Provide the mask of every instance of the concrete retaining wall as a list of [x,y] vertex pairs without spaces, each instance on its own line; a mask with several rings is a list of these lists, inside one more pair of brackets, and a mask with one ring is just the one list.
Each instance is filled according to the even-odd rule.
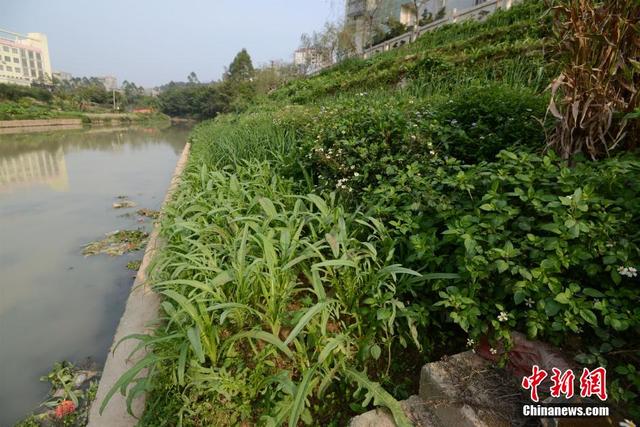
[[0,121],[0,129],[7,128],[37,127],[42,126],[63,126],[82,125],[82,122],[80,118],[64,118],[62,119],[49,119],[27,120],[6,120]]
[[[153,230],[129,297],[127,301],[125,311],[121,319],[115,334],[112,346],[106,361],[95,400],[92,406],[89,416],[88,427],[128,427],[137,425],[137,419],[127,413],[126,398],[118,392],[113,396],[102,414],[98,412],[107,393],[122,375],[144,357],[145,353],[141,350],[131,357],[131,353],[139,343],[137,340],[127,340],[123,342],[113,351],[116,344],[125,337],[134,334],[144,334],[150,332],[157,319],[160,302],[160,298],[151,288],[147,280],[146,272],[155,252],[161,244],[158,238],[159,224]],[[163,208],[171,198],[179,182],[182,172],[186,166],[191,145],[187,143],[177,164],[168,190],[163,203]],[[132,406],[133,413],[138,417],[143,414],[145,403],[145,397],[141,396],[133,401]],[[141,375],[145,374],[144,370]]]

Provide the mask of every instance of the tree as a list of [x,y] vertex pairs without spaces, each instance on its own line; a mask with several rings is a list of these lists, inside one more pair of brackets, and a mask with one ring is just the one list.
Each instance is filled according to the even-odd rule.
[[132,82],[126,80],[121,84],[122,101],[124,107],[131,107],[137,104],[140,100],[145,95],[143,87],[139,86]]
[[220,90],[229,103],[229,107],[230,111],[242,111],[252,101],[255,96],[256,90],[254,81],[255,71],[252,63],[251,58],[246,49],[242,49],[235,57],[225,72]]
[[345,59],[353,55],[357,51],[357,47],[355,42],[356,28],[355,24],[353,22],[347,23],[348,22],[343,22],[338,33],[338,44],[337,53],[336,53],[338,61]]
[[251,58],[247,51],[243,48],[235,57],[225,73],[225,80],[240,81],[251,81],[254,75],[254,69]]
[[272,61],[267,65],[259,67],[255,70],[254,82],[257,94],[266,94],[274,90],[292,80],[298,78],[301,74],[299,68],[293,64],[280,61]]
[[[343,58],[351,53],[355,50],[355,46],[353,42],[353,33],[346,30],[344,24],[338,23],[327,22],[319,33],[314,31],[311,35],[304,33],[301,37],[300,46],[299,50],[303,52],[304,63],[300,65],[304,74],[312,69],[322,68],[335,63],[337,59]],[[353,29],[352,25],[349,30]]]
[[411,10],[413,14],[413,31],[412,40],[415,40],[417,38],[419,27],[420,27],[421,17],[426,10],[426,5],[432,0],[412,0],[411,5]]
[[381,0],[364,0],[366,4],[363,17],[364,21],[364,25],[362,25],[361,48],[364,48],[364,46],[370,46],[375,33],[377,28],[379,28],[378,16],[378,12],[381,6],[382,2]]
[[198,78],[196,73],[193,71],[187,76],[188,83],[193,84],[200,84],[200,82]]

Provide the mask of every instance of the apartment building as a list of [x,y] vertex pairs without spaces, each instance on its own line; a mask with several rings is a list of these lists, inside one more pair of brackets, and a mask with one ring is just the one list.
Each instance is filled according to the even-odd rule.
[[118,88],[117,78],[114,76],[102,76],[104,77],[99,77],[97,78],[104,86],[107,91],[111,91],[119,89]]
[[331,57],[317,48],[299,48],[294,53],[293,63],[298,67],[300,71],[307,74],[312,73],[332,65],[333,61]]
[[[459,11],[479,5],[488,0],[418,0],[414,1],[404,0],[346,0],[345,11],[345,22],[352,25],[357,51],[361,52],[372,39],[376,31],[385,31],[387,21],[394,20],[412,28],[416,23],[416,17],[420,20],[429,17],[433,20],[438,14],[451,15],[455,10]],[[416,15],[416,6],[419,10]]]
[[29,85],[35,81],[50,81],[52,74],[47,39],[46,35],[39,33],[29,33],[25,35],[6,30],[0,29],[0,83],[8,83],[22,85]]

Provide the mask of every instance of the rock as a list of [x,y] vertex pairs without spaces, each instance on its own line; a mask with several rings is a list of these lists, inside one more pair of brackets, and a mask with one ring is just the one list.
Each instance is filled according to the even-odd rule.
[[395,427],[396,425],[390,413],[386,409],[382,408],[377,408],[367,412],[353,418],[351,420],[348,427]]
[[495,368],[486,360],[469,351],[446,358],[441,361],[427,364],[422,368],[419,394],[421,399],[434,406],[433,412],[447,425],[499,426],[525,425],[527,421],[522,415],[521,410],[522,399],[521,390],[510,375],[506,371]]
[[80,370],[76,375],[74,382],[75,388],[79,388],[85,383],[98,375],[98,371],[84,370]]
[[86,374],[82,373],[81,373],[77,375],[74,381],[75,388],[76,387],[80,387],[87,379],[87,378]]

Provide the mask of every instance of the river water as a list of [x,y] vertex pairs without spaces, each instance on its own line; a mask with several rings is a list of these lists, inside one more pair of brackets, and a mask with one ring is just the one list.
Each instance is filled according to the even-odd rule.
[[[126,262],[142,258],[140,253],[117,257],[102,255],[85,258],[81,252],[84,245],[114,230],[150,227],[149,223],[135,214],[137,208],[159,209],[176,163],[187,138],[188,129],[172,127],[161,130],[149,128],[102,128],[34,134],[0,135],[0,427],[10,426],[36,408],[46,396],[49,387],[38,378],[46,374],[56,361],[67,360],[78,363],[89,358],[101,365],[104,361],[133,281],[133,272],[126,268]],[[138,205],[131,209],[113,209],[112,204],[123,194]]]

